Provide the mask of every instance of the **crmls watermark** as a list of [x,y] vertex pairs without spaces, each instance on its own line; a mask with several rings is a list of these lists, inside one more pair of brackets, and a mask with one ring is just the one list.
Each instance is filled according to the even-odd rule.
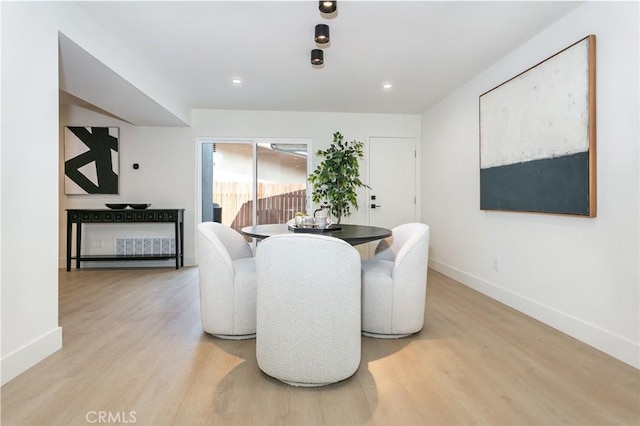
[[86,413],[85,418],[88,423],[95,424],[107,424],[111,423],[124,424],[132,424],[137,422],[135,411],[124,412],[124,411],[119,412],[103,411],[90,411]]

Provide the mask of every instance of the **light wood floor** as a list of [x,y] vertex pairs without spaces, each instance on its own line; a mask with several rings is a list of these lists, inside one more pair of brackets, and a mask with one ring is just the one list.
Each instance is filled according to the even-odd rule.
[[415,336],[398,340],[377,340],[363,337],[362,362],[355,376],[344,382],[319,389],[293,388],[261,374],[255,360],[255,341],[224,341],[204,334],[199,322],[197,268],[173,268],[60,271],[60,320],[64,337],[64,348],[2,387],[2,425],[57,425],[100,424],[98,415],[111,424],[162,425],[452,425],[638,425],[640,421],[640,372],[610,357],[486,297],[434,271],[429,271],[425,329]]

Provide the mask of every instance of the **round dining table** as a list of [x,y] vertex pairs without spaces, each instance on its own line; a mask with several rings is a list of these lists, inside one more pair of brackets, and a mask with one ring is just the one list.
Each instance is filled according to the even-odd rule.
[[386,228],[362,225],[344,224],[335,224],[328,228],[323,230],[312,228],[295,228],[285,223],[286,224],[266,224],[243,227],[240,232],[246,236],[253,237],[257,239],[263,239],[271,236],[290,233],[311,233],[317,235],[326,235],[341,239],[352,245],[357,245],[366,243],[377,240],[386,238],[392,235],[392,231]]

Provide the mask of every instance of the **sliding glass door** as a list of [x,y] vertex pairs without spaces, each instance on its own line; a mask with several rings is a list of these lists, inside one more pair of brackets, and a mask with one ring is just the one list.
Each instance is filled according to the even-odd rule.
[[306,211],[307,193],[307,144],[268,143],[257,143],[257,201],[256,224],[279,223],[284,223],[293,218],[298,211]]
[[308,141],[256,140],[228,141],[224,140],[201,140],[201,184],[202,190],[201,221],[217,221],[239,230],[243,227],[255,224],[276,223],[285,223],[294,217],[297,211],[306,211],[308,199],[307,194],[308,154],[311,145]]

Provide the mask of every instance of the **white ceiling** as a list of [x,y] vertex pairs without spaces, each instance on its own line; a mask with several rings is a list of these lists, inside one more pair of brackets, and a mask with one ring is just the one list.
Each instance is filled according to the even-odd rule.
[[[80,2],[81,6],[91,18],[178,89],[184,103],[192,108],[379,113],[420,113],[560,18],[579,6],[581,2],[470,1],[338,1],[338,13],[328,19],[319,12],[316,1],[202,1],[194,2],[145,1],[141,2]],[[331,45],[324,48],[325,66],[318,68],[309,63],[310,50],[317,47],[313,39],[315,24],[329,24],[331,32]],[[233,86],[229,80],[237,75],[245,82],[239,87]],[[392,82],[391,90],[382,90],[382,82]]]

